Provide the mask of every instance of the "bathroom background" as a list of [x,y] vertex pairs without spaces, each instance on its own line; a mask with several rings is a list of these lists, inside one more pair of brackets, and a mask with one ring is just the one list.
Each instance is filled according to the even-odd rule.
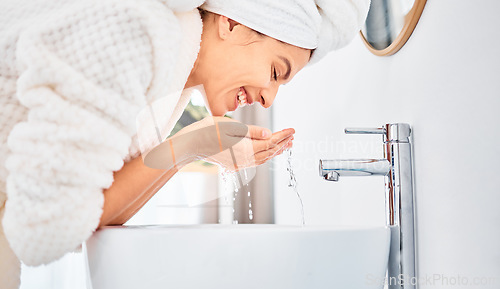
[[[291,126],[296,129],[295,156],[297,178],[305,207],[307,224],[350,225],[385,225],[384,180],[378,177],[342,178],[336,183],[321,180],[317,171],[317,160],[321,158],[379,158],[383,156],[382,137],[378,135],[344,135],[344,127],[375,127],[392,122],[406,122],[412,125],[417,226],[418,271],[421,277],[428,276],[441,280],[421,284],[421,288],[500,288],[500,184],[497,180],[500,169],[500,40],[497,29],[500,25],[500,1],[428,0],[416,29],[404,47],[395,55],[388,57],[376,57],[368,51],[359,37],[348,47],[330,55],[328,59],[299,73],[294,81],[281,89],[273,110],[273,120],[276,128]],[[287,178],[284,161],[276,162],[275,179],[275,217],[277,223],[299,223],[297,199],[286,186]],[[469,286],[449,284],[456,275],[469,279]],[[476,286],[470,285],[477,276],[485,282]],[[496,278],[496,282],[490,282],[488,278]]]
[[[406,45],[392,57],[376,57],[367,50],[359,36],[347,47],[330,55],[320,63],[306,68],[289,84],[281,88],[272,111],[272,130],[294,127],[297,131],[294,142],[293,163],[298,182],[298,188],[303,199],[307,225],[385,225],[384,183],[382,177],[343,178],[337,183],[323,181],[318,174],[318,159],[323,158],[381,158],[383,153],[381,135],[344,135],[344,127],[377,127],[389,122],[406,122],[412,125],[417,224],[418,275],[431,278],[419,288],[500,288],[500,184],[496,179],[500,174],[500,56],[500,41],[497,30],[500,25],[500,2],[493,0],[470,1],[466,0],[428,0],[418,25]],[[40,268],[24,268],[21,288],[85,288],[83,265],[80,254],[70,254],[59,262]],[[299,202],[296,195],[287,185],[286,156],[279,156],[269,166],[272,176],[273,197],[262,202],[274,205],[274,223],[299,225],[301,221]],[[478,286],[451,284],[456,278],[479,281]],[[200,182],[207,182],[206,186],[221,186],[212,179],[200,175]],[[204,214],[201,210],[194,221],[203,219]],[[151,212],[144,211],[142,217],[146,219]],[[229,222],[224,213],[222,222]],[[168,219],[178,213],[163,217]]]

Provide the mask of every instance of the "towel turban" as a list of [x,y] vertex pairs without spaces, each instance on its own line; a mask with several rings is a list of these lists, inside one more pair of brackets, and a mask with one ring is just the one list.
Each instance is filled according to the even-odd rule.
[[261,33],[286,43],[306,49],[314,49],[310,63],[315,63],[329,52],[346,46],[359,31],[365,21],[370,5],[370,0],[206,0],[201,8],[208,11],[225,16]]

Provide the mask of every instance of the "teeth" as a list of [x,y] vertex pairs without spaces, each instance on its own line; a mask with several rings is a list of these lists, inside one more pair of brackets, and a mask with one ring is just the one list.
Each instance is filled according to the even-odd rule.
[[247,100],[245,95],[243,94],[243,90],[240,88],[237,94],[238,98],[238,104],[242,106],[247,104]]

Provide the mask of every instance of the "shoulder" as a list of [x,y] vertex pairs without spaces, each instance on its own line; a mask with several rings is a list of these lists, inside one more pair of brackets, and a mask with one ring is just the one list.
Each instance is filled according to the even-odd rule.
[[[71,70],[91,80],[98,85],[106,88],[119,87],[122,95],[128,94],[135,95],[140,92],[128,87],[135,83],[144,89],[148,87],[155,73],[166,74],[177,58],[182,32],[181,22],[171,9],[160,2],[153,0],[92,0],[79,2],[71,1],[58,9],[39,18],[21,33],[17,47],[18,70],[21,72],[30,67],[45,71],[51,68]],[[129,80],[134,80],[132,84]]]
[[[46,43],[57,39],[57,35],[76,35],[80,36],[85,35],[94,36],[105,33],[123,36],[130,38],[135,37],[134,33],[139,32],[152,38],[166,35],[180,37],[180,28],[179,19],[169,7],[156,0],[101,0],[77,1],[71,0],[57,7],[53,7],[44,13],[39,14],[30,24],[23,29],[22,34],[30,34],[36,38],[41,36]],[[68,38],[66,43],[78,42],[78,38]],[[115,41],[117,39],[101,38],[99,42]]]

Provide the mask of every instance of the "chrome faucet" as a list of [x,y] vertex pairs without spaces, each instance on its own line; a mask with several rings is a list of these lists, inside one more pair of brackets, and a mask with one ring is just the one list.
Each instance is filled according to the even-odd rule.
[[339,176],[361,176],[380,175],[384,176],[387,175],[390,169],[390,165],[389,161],[385,159],[380,159],[352,160],[346,159],[348,160],[320,160],[320,168],[321,174],[326,180],[333,181],[338,181]]
[[381,175],[385,177],[386,199],[386,220],[391,232],[391,240],[388,269],[388,283],[390,289],[416,289],[416,260],[414,220],[414,201],[412,171],[412,160],[410,136],[411,132],[410,125],[403,123],[387,124],[382,128],[371,129],[367,128],[345,128],[345,134],[382,134],[384,143],[384,159],[336,160],[320,160],[319,164],[320,176],[328,181],[338,181],[340,176],[362,176]]

